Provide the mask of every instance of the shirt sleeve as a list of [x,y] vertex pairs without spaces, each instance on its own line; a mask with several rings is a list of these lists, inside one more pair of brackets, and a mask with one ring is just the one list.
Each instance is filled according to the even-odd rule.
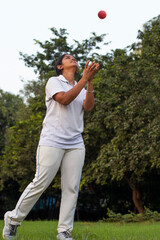
[[51,99],[56,93],[61,92],[65,92],[65,91],[62,85],[60,80],[59,79],[55,77],[51,77],[48,81],[46,85],[46,90],[47,96],[48,94]]

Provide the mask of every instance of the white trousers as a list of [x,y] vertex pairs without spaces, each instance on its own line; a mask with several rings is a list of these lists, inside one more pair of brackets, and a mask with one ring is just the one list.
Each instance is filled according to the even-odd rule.
[[81,148],[73,149],[68,149],[68,150],[45,146],[39,146],[37,150],[36,165],[36,172],[35,177],[32,182],[28,185],[22,194],[14,210],[10,212],[9,216],[11,224],[15,225],[20,224],[25,218],[37,201],[42,194],[50,184],[54,178],[59,168],[61,168],[61,191],[62,189],[61,199],[60,212],[58,226],[58,233],[68,230],[72,231],[73,227],[74,215],[77,202],[80,181],[81,177],[82,169],[84,163],[85,153],[85,149]]

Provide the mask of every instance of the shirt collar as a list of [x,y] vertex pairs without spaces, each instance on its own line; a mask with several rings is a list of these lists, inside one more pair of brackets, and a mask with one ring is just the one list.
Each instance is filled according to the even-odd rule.
[[69,83],[65,78],[63,75],[59,75],[58,78],[63,81]]
[[[63,75],[59,75],[58,78],[64,82],[65,82],[71,85],[72,86],[69,82]],[[77,82],[74,80],[74,84],[75,86]]]

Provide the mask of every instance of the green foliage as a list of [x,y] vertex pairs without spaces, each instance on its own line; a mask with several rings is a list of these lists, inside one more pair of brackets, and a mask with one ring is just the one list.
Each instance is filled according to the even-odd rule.
[[7,131],[16,124],[16,122],[20,120],[22,116],[25,116],[25,103],[24,105],[23,100],[20,96],[5,92],[0,89],[0,189],[2,188],[3,176],[2,176],[4,171],[3,164],[4,163],[3,152],[5,151],[6,143],[7,145],[5,138],[6,140],[6,135]]
[[20,117],[22,113],[20,112],[24,106],[22,98],[13,94],[6,92],[0,89],[0,154],[1,154],[4,147],[5,141],[5,135],[6,129],[7,129],[15,124],[16,120],[20,119]]
[[[151,172],[154,167],[159,168],[160,150],[159,152],[160,137],[160,129],[159,125],[160,115],[160,107],[159,103],[160,95],[160,86],[159,81],[160,73],[160,69],[157,64],[157,60],[160,56],[159,32],[160,30],[160,16],[147,23],[144,27],[143,37],[138,37],[142,40],[137,45],[135,44],[131,47],[129,53],[127,49],[122,50],[116,49],[113,53],[113,58],[109,59],[104,70],[100,72],[95,80],[95,93],[96,105],[93,113],[87,115],[86,124],[84,135],[89,161],[84,173],[85,182],[90,182],[94,181],[98,184],[105,184],[110,179],[120,181],[124,178],[128,178],[133,185],[139,184],[145,180],[145,174]],[[152,74],[151,66],[152,66],[154,74]],[[149,52],[151,56],[146,55]]]
[[156,211],[151,211],[150,209],[146,208],[144,214],[135,214],[134,212],[130,211],[128,211],[128,213],[123,215],[120,213],[116,213],[109,209],[107,209],[107,218],[103,218],[103,221],[108,222],[122,222],[129,223],[134,222],[151,221],[160,221],[160,213],[159,213]]
[[[26,54],[20,53],[20,54],[26,65],[26,66],[34,68],[35,73],[38,73],[40,79],[48,78],[49,76],[53,76],[54,72],[54,67],[55,63],[59,56],[65,53],[68,53],[73,55],[79,63],[79,67],[83,69],[84,65],[88,59],[88,58],[95,59],[99,57],[98,51],[100,48],[99,44],[103,42],[104,38],[107,34],[103,34],[99,36],[98,36],[93,32],[90,38],[83,40],[80,44],[80,42],[76,40],[72,40],[75,42],[71,45],[70,46],[67,40],[68,33],[67,33],[66,29],[59,28],[59,32],[56,28],[52,28],[50,29],[53,35],[53,37],[43,43],[39,40],[35,40],[35,43],[39,45],[41,51],[36,53],[36,55],[33,55],[29,56]],[[105,45],[108,43],[102,43],[105,44]]]
[[41,128],[42,120],[42,113],[36,113],[35,115],[31,115],[28,119],[18,122],[12,127],[7,131],[6,138],[6,142],[5,149],[3,153],[2,170],[3,168],[1,179],[1,185],[3,186],[5,182],[11,179],[18,183],[20,187],[21,192],[31,180],[31,175],[33,179],[35,170],[35,166],[36,150],[38,144],[39,136]]

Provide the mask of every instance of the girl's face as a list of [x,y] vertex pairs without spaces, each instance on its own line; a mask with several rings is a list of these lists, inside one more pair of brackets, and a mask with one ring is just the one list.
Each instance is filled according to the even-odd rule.
[[65,55],[62,60],[62,65],[59,65],[60,69],[62,70],[66,70],[71,68],[75,69],[75,72],[79,71],[78,70],[78,63],[77,63],[75,58],[71,55]]

